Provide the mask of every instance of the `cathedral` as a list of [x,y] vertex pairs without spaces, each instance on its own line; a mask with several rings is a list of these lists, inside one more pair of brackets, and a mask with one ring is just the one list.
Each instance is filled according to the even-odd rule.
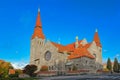
[[77,70],[88,70],[92,72],[94,72],[98,70],[102,70],[102,46],[100,42],[100,38],[99,37],[98,32],[96,29],[94,37],[92,42],[88,43],[86,39],[80,40],[79,39],[77,35],[75,38],[75,42],[64,46],[64,45],[50,41],[46,40],[46,38],[42,30],[42,27],[40,15],[40,10],[38,10],[38,14],[37,16],[36,23],[33,34],[32,35],[31,39],[30,56],[30,64],[33,64],[37,66],[39,71],[43,65],[48,66],[48,71],[66,71],[73,70],[74,67]]

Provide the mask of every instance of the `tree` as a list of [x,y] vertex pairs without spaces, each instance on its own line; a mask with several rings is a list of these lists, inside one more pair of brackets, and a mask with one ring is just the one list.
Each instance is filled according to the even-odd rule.
[[36,74],[34,73],[37,69],[37,66],[35,65],[29,65],[25,66],[25,67],[23,71],[24,73],[29,75],[30,76],[32,77]]
[[120,62],[119,64],[119,73],[120,71]]
[[114,61],[113,71],[115,72],[119,72],[119,64],[117,58],[115,58]]
[[11,64],[11,63],[3,61],[4,60],[0,60],[0,77],[5,78],[10,77],[8,75],[9,69],[13,69],[12,65]]
[[112,66],[110,58],[108,58],[107,64],[106,68],[110,71],[112,70]]

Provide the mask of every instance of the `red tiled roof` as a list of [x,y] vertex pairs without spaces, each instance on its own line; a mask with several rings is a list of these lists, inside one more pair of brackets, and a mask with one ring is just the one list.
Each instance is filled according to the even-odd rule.
[[[71,53],[69,57],[67,58],[70,59],[71,59],[83,57],[88,57],[94,59],[94,56],[91,55],[87,49],[88,48],[90,47],[91,43],[89,43],[84,46],[81,45],[83,44],[79,44],[79,47],[77,48],[75,48],[75,43],[67,45],[68,46],[63,46],[63,45],[52,42],[53,45],[58,48],[58,51],[61,52],[67,51],[69,53],[70,52]],[[81,42],[80,40],[79,43]]]
[[9,74],[15,74],[15,70],[13,69],[9,69]]
[[45,37],[43,33],[42,32],[42,28],[38,27],[36,27],[34,31],[34,34],[32,35],[32,39],[36,37],[40,38],[45,39]]
[[[69,54],[69,52],[73,52],[75,48],[75,43],[69,44],[65,46],[63,46],[63,45],[52,42],[53,45],[58,48],[59,52],[62,52],[67,51]],[[82,41],[79,41],[79,45],[80,43]]]
[[36,22],[36,26],[42,26],[41,23],[40,15],[40,11],[38,11],[38,14]]
[[66,46],[63,46],[63,45],[52,42],[53,45],[58,48],[58,51],[61,52],[67,51],[67,50]]
[[94,59],[94,55],[93,57],[89,52],[86,47],[82,46],[84,47],[76,48],[73,53],[69,56],[68,55],[68,59],[73,59],[83,57],[88,57]]

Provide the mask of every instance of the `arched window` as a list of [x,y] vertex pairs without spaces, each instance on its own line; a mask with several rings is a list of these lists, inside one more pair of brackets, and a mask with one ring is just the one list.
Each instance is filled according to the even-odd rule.
[[52,70],[54,70],[54,66],[52,66]]
[[93,54],[96,59],[96,54],[95,53]]
[[51,70],[51,67],[49,65],[49,70]]

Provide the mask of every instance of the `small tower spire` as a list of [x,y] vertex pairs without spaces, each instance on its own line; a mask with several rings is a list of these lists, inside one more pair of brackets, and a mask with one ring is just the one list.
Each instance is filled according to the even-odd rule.
[[94,40],[92,41],[96,41],[94,42],[98,45],[96,46],[101,46],[100,41],[99,35],[98,34],[98,30],[96,29],[94,37]]

